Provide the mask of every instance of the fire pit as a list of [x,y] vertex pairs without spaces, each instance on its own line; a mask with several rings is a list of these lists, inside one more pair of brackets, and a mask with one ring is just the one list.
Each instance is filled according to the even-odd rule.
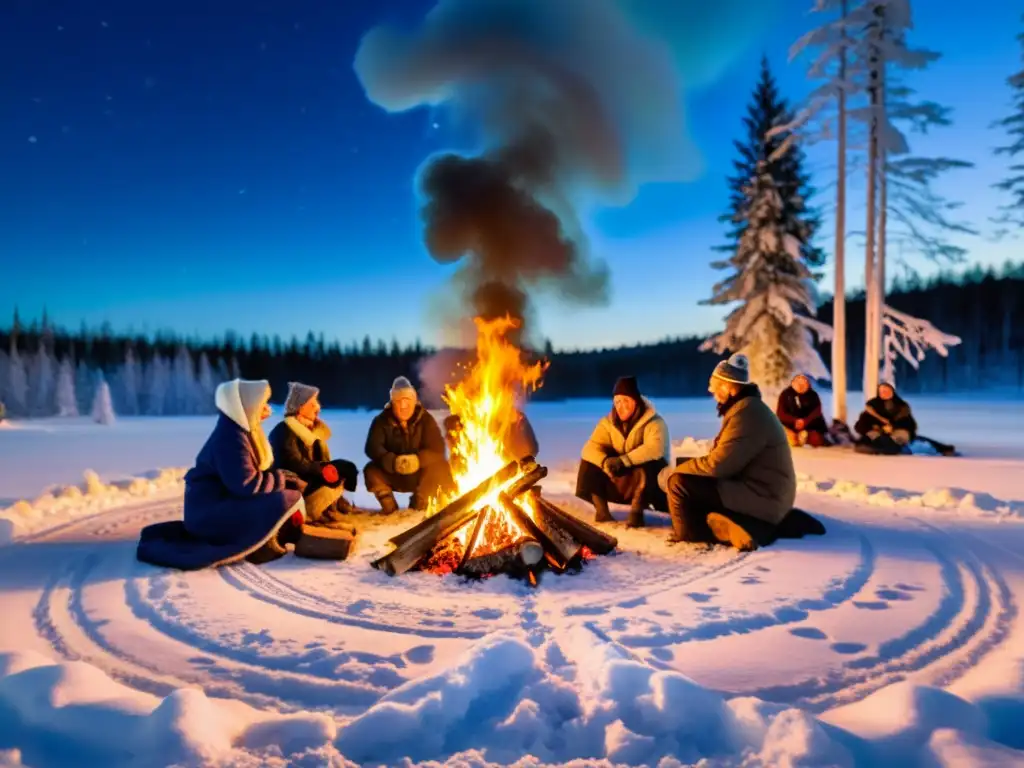
[[509,341],[506,334],[520,325],[510,317],[493,320],[477,319],[476,361],[466,369],[456,385],[446,387],[443,399],[459,423],[451,447],[453,475],[457,491],[442,505],[433,499],[425,520],[391,539],[395,549],[372,564],[393,576],[415,569],[480,577],[501,573],[522,576],[535,585],[542,569],[564,572],[578,567],[589,557],[608,553],[617,546],[617,540],[544,499],[537,485],[548,472],[531,457],[515,460],[506,446],[521,417],[516,401],[538,387],[546,365],[542,363],[525,364],[521,350]]
[[609,553],[618,545],[615,538],[579,519],[544,498],[536,484],[548,474],[546,468],[529,458],[511,462],[476,487],[460,496],[439,511],[391,539],[396,549],[371,564],[393,576],[417,569],[441,573],[452,572],[471,577],[483,577],[503,573],[523,578],[536,585],[542,569],[561,573],[577,569],[590,557]]

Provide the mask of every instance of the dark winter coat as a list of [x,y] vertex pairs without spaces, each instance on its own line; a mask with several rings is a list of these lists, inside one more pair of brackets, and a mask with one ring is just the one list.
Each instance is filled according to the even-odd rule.
[[[312,429],[306,427],[294,417],[287,417],[270,432],[269,439],[273,451],[275,468],[293,472],[312,486],[324,484],[323,469],[328,464],[335,463],[339,470],[339,483],[350,492],[356,490],[357,476],[355,465],[350,462],[333,462],[327,442],[331,435],[330,429],[323,421],[317,420]],[[350,465],[352,472],[343,471]]]
[[877,396],[866,403],[865,408],[855,424],[855,431],[862,436],[867,436],[869,432],[877,430],[881,431],[884,425],[889,424],[895,430],[904,430],[909,432],[911,442],[917,437],[917,423],[907,402],[895,394],[889,401]]
[[234,403],[222,385],[217,390],[217,406],[221,413],[212,433],[198,454],[195,465],[185,476],[184,520],[157,524],[143,529],[137,551],[138,560],[152,564],[189,570],[222,565],[241,560],[267,542],[300,506],[301,492],[287,487],[285,473],[280,470],[261,469],[256,441],[248,427],[236,390]]
[[446,445],[439,426],[433,416],[418,403],[407,424],[403,427],[395,415],[390,403],[372,420],[365,446],[365,452],[368,458],[388,473],[395,473],[394,461],[398,455],[417,454],[421,470],[446,461]]
[[813,390],[800,394],[791,386],[783,390],[779,397],[776,410],[776,414],[783,426],[792,431],[798,431],[795,422],[801,419],[804,423],[802,430],[813,432],[827,433],[828,429],[827,423],[823,415],[821,400],[818,394]]
[[796,493],[796,475],[789,443],[782,425],[769,406],[764,403],[756,386],[749,385],[721,407],[722,426],[708,455],[685,460],[673,470],[677,473],[712,477],[716,479],[722,502],[728,510],[748,515],[777,525],[792,508]]
[[[510,426],[507,433],[503,438],[503,445],[508,455],[517,460],[521,460],[527,457],[537,457],[539,450],[539,444],[531,424],[524,413],[517,410],[515,420]],[[460,428],[461,424],[459,417],[453,414],[445,418],[444,425],[447,443],[451,446],[455,438],[455,432]]]

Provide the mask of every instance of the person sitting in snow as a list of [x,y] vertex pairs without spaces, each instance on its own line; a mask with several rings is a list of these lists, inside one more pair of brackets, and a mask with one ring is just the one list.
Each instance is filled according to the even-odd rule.
[[306,484],[292,473],[273,469],[273,453],[261,423],[269,417],[271,389],[267,381],[234,380],[220,384],[215,391],[215,403],[219,416],[211,434],[197,455],[194,467],[185,475],[184,519],[147,526],[141,534],[136,556],[143,562],[189,570],[232,563],[244,558],[254,562],[265,562],[285,554],[284,545],[298,540],[304,520],[304,505],[302,494]]
[[816,391],[812,388],[810,380],[806,375],[799,374],[793,378],[790,386],[780,393],[777,404],[776,414],[786,431],[787,438],[791,446],[796,447],[804,446],[821,447],[828,445],[828,425],[823,415],[821,401]]
[[367,488],[377,499],[384,514],[394,513],[398,508],[394,493],[412,493],[410,508],[423,512],[431,498],[450,491],[455,487],[447,458],[445,442],[436,420],[418,401],[417,392],[407,378],[400,376],[395,379],[390,392],[390,401],[372,421],[364,449],[370,461],[364,468],[364,482]]
[[667,500],[657,481],[659,472],[669,465],[670,445],[668,426],[650,401],[642,395],[636,377],[628,376],[618,379],[613,389],[613,406],[611,411],[599,421],[591,436],[582,449],[576,488],[576,497],[595,505],[595,522],[611,522],[612,518],[608,503],[630,504],[628,527],[644,527],[644,510],[651,507],[659,511],[667,511]]
[[763,400],[757,385],[750,382],[748,358],[741,354],[735,354],[717,364],[710,379],[709,391],[717,402],[722,425],[708,455],[688,459],[664,471],[659,479],[667,493],[672,527],[669,542],[720,542],[748,551],[771,543],[777,536],[776,528],[790,512],[796,495],[796,477],[790,445],[781,422]]
[[909,445],[916,439],[917,425],[908,403],[900,397],[891,383],[884,382],[877,388],[877,396],[868,401],[854,428],[860,437],[855,449],[861,452],[888,455],[894,455],[909,452]]
[[[528,457],[536,457],[539,450],[539,445],[534,431],[525,414],[517,409],[515,415],[515,419],[509,426],[507,434],[503,436],[502,443],[509,458],[520,461]],[[444,421],[445,438],[453,467],[456,462],[460,462],[461,458],[455,455],[455,451],[457,436],[461,428],[461,418],[455,414],[450,414]]]
[[327,443],[332,431],[320,418],[319,389],[302,383],[290,382],[285,407],[285,417],[271,432],[269,438],[275,460],[275,467],[292,472],[308,484],[304,492],[307,522],[312,525],[323,525],[340,522],[343,516],[352,511],[352,506],[344,497],[344,490],[355,491],[359,471],[354,463],[342,459],[332,461]]

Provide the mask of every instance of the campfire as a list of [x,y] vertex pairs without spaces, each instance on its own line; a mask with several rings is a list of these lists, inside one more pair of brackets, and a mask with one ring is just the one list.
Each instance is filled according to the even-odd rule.
[[508,340],[508,333],[519,325],[508,317],[489,321],[477,319],[476,360],[466,368],[457,385],[445,387],[444,402],[459,421],[452,448],[452,466],[456,489],[448,499],[432,499],[425,520],[390,539],[395,549],[372,563],[374,567],[395,576],[415,569],[477,577],[506,573],[526,579],[535,586],[543,569],[561,573],[579,568],[588,558],[613,551],[618,540],[579,519],[542,497],[538,484],[549,472],[531,457],[519,458],[508,455],[508,438],[520,419],[516,397],[534,391],[540,384],[546,366],[542,363],[526,364],[520,350]]

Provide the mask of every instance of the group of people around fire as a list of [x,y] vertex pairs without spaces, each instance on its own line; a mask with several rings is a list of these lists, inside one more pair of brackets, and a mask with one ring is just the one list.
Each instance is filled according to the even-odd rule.
[[[601,419],[582,449],[575,495],[594,507],[597,524],[613,521],[609,504],[629,505],[627,526],[643,527],[648,508],[670,514],[670,542],[719,542],[749,551],[780,538],[825,532],[821,523],[793,506],[797,487],[791,447],[831,445],[836,441],[822,414],[821,402],[806,376],[799,375],[780,396],[774,412],[763,400],[742,353],[717,363],[708,383],[722,424],[708,454],[672,462],[668,425],[633,377],[621,377],[614,386],[611,411]],[[217,423],[185,478],[184,520],[153,524],[142,531],[138,552],[139,560],[188,570],[239,561],[264,562],[282,556],[303,534],[303,526],[345,526],[354,507],[344,494],[357,488],[359,469],[351,460],[332,458],[327,444],[332,431],[321,418],[318,387],[290,382],[282,419],[267,436],[262,423],[271,415],[269,382],[235,379],[216,388]],[[393,383],[387,405],[372,419],[365,442],[364,484],[385,515],[399,511],[395,493],[410,494],[409,509],[425,512],[432,498],[448,498],[455,490],[453,471],[462,459],[455,449],[461,425],[457,414],[449,416],[442,425],[424,408],[411,381],[400,375]],[[899,454],[916,436],[916,425],[909,406],[888,383],[881,386],[855,425],[861,447],[876,453]],[[511,458],[522,459],[539,453],[538,439],[524,413],[519,410],[502,442]]]

